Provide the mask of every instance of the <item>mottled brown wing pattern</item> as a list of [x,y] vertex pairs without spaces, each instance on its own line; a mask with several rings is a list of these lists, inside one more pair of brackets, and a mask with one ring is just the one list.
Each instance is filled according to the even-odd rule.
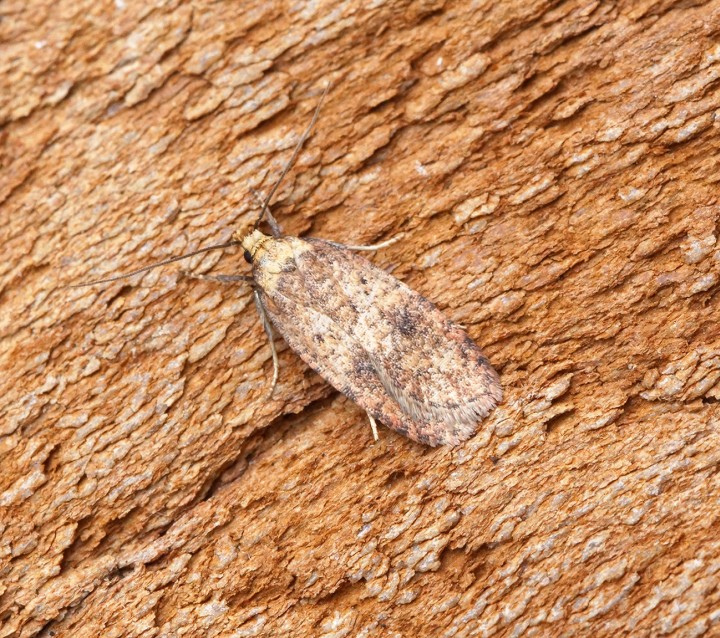
[[[321,240],[286,237],[269,241],[286,243],[282,259],[275,257],[254,264],[254,275],[269,317],[292,349],[329,382],[384,424],[419,442],[434,445],[464,441],[475,432],[478,423],[502,398],[497,375],[477,346],[460,327],[452,323],[429,301],[359,255]],[[282,263],[282,277],[273,277],[262,268],[277,267]],[[272,246],[264,246],[272,254]]]
[[[290,347],[299,354],[305,362],[332,385],[386,425],[417,441],[437,445],[423,430],[422,426],[407,419],[397,403],[390,399],[369,361],[363,347],[341,330],[338,324],[322,312],[299,305],[292,299],[277,300],[280,305],[273,307],[273,302],[264,297],[263,301],[271,319]],[[302,322],[283,321],[287,312],[303,312],[306,320]],[[310,335],[306,331],[308,324],[313,327]],[[308,336],[312,339],[312,343],[308,343]]]

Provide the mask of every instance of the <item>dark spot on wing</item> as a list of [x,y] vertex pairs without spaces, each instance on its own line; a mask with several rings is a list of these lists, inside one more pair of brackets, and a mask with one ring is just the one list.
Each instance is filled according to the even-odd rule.
[[472,352],[476,350],[477,346],[470,336],[466,332],[463,338],[463,342],[462,347],[464,352],[468,352],[468,351]]
[[352,401],[355,402],[357,397],[356,393],[351,386],[346,386],[341,390],[344,395]]
[[490,365],[488,360],[473,339],[466,333],[461,344],[462,353],[470,358],[474,358],[479,365]]
[[416,317],[414,317],[412,311],[407,307],[402,307],[393,311],[391,318],[392,322],[403,335],[408,336],[412,336],[417,332],[418,326],[418,322]]
[[399,423],[394,429],[401,434],[405,436],[407,436],[409,431],[407,425],[403,424],[405,423]]
[[356,358],[353,362],[353,370],[355,374],[359,377],[364,377],[370,374],[375,375],[375,370],[372,364],[369,360],[362,358]]

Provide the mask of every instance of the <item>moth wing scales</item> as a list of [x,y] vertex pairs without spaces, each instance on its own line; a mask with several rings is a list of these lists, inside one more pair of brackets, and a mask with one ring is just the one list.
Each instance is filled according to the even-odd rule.
[[262,291],[266,309],[276,327],[291,347],[314,369],[333,385],[386,425],[418,441],[434,445],[461,441],[474,434],[478,422],[501,398],[501,389],[496,374],[479,349],[461,328],[448,321],[432,303],[362,257],[326,241],[286,237],[275,242],[292,242],[293,268],[281,269],[271,259],[267,267],[283,271],[270,287],[263,288],[264,272],[259,272],[256,279]]
[[[364,343],[385,387],[411,416],[423,419],[475,424],[501,400],[502,392],[497,374],[479,348],[461,327],[449,321],[434,304],[387,272],[377,267],[360,255],[341,249],[322,240],[309,239],[321,253],[311,271],[320,271],[324,263],[330,265],[321,276],[332,277],[343,290],[345,297],[357,308],[357,318],[352,335]],[[364,286],[365,294],[358,294]]]
[[[281,301],[263,296],[263,304],[274,325],[292,349],[312,368],[332,385],[384,424],[417,441],[426,442],[421,432],[416,433],[417,425],[407,421],[401,409],[388,395],[377,377],[367,354],[361,346],[339,328],[338,324],[323,313],[300,304],[289,298]],[[319,334],[323,339],[316,339]]]

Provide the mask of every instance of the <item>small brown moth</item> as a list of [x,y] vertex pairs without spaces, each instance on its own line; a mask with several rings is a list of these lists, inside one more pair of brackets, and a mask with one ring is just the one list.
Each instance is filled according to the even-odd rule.
[[[322,97],[310,123],[265,201],[252,231],[246,235],[235,232],[230,242],[209,247],[141,268],[129,273],[73,286],[88,286],[124,278],[207,251],[241,244],[245,260],[252,265],[252,275],[213,275],[198,277],[225,282],[248,282],[252,286],[255,303],[270,343],[274,367],[271,394],[275,387],[279,369],[271,325],[275,327],[290,346],[311,368],[366,411],[377,440],[376,419],[415,441],[431,445],[456,444],[474,435],[479,421],[489,413],[503,397],[497,373],[463,328],[447,319],[431,302],[353,251],[374,250],[390,245],[392,240],[373,246],[350,246],[315,238],[285,236],[268,207],[280,183],[292,166],[318,118]],[[257,227],[266,216],[272,234],[265,234]]]

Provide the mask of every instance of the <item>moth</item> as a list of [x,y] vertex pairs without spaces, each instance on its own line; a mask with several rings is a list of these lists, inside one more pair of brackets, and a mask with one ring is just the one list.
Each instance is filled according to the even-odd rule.
[[[196,277],[224,282],[249,282],[261,321],[269,340],[273,362],[272,392],[277,382],[279,367],[274,341],[273,326],[305,362],[335,388],[365,410],[377,441],[377,421],[417,442],[432,446],[458,444],[474,434],[480,421],[502,400],[502,390],[497,373],[464,328],[446,318],[434,304],[356,252],[387,247],[393,240],[373,246],[352,246],[315,238],[303,238],[285,235],[270,210],[272,198],[296,159],[317,120],[326,88],[306,129],[281,174],[265,199],[253,229],[247,235],[236,231],[228,243],[210,246],[120,275],[71,286],[89,286],[129,277],[200,253],[240,245],[246,261],[252,266],[252,275],[202,275]],[[265,217],[271,232],[265,235],[258,227]]]

